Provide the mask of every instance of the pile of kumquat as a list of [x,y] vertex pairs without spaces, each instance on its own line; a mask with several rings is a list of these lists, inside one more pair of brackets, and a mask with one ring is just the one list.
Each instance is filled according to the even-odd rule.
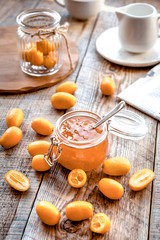
[[[67,204],[65,212],[68,219],[72,221],[80,221],[91,218],[89,224],[90,230],[96,233],[103,234],[109,231],[111,223],[109,218],[105,213],[99,212],[94,214],[94,208],[92,204],[86,201],[74,201]],[[4,133],[0,139],[0,144],[6,149],[12,148],[20,142],[23,136],[22,130],[19,128],[23,121],[24,114],[22,110],[18,108],[15,108],[10,110],[7,116],[6,121],[8,129]],[[73,95],[77,88],[76,84],[72,82],[65,82],[57,87],[56,92],[51,98],[52,106],[58,109],[67,109],[75,104],[76,99]],[[50,145],[49,141],[42,140],[38,141],[34,141],[28,145],[28,151],[32,158],[31,166],[34,170],[43,172],[49,170],[50,168],[44,158],[44,154],[48,153],[48,149]],[[36,65],[40,64],[40,60],[49,67],[45,61],[47,62],[50,55],[54,50],[54,46],[45,40],[36,42],[36,46],[27,46],[24,54],[26,59]],[[60,221],[61,215],[59,209],[51,203],[47,201],[40,201],[36,206],[36,212],[43,223],[51,226],[55,225]],[[121,176],[126,174],[130,171],[131,167],[129,160],[123,157],[114,157],[104,161],[102,167],[102,171],[109,176]],[[100,180],[98,184],[98,188],[101,193],[109,199],[118,200],[123,196],[124,190],[123,186],[117,181],[107,177]],[[140,191],[149,185],[154,180],[154,173],[151,169],[141,169],[135,172],[129,179],[129,187],[134,191]],[[10,186],[19,191],[27,191],[30,186],[30,180],[23,174],[15,170],[11,170],[5,174],[5,180]],[[54,126],[47,118],[37,117],[31,123],[31,128],[38,134],[44,136],[48,136],[52,134],[54,130]],[[68,176],[68,182],[72,188],[82,188],[86,183],[87,179],[87,175],[83,169],[73,169]],[[112,89],[116,89],[114,85]]]
[[44,39],[46,40],[37,40],[36,43],[28,43],[25,45],[25,49],[23,53],[22,51],[22,59],[27,62],[29,62],[33,65],[37,66],[41,66],[43,65],[48,69],[52,68],[57,62],[58,64],[58,56],[56,53],[54,43],[49,41],[50,40]]

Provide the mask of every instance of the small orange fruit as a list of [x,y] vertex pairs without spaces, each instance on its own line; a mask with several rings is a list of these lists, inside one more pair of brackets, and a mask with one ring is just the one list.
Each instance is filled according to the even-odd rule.
[[50,54],[46,56],[45,55],[44,62],[44,66],[49,69],[53,67],[54,67],[55,63],[56,65],[56,60],[54,56],[54,53],[50,52]]
[[39,66],[43,65],[44,60],[43,57],[43,53],[39,51],[36,51],[38,50],[34,47],[33,47],[29,50],[28,54],[28,58],[29,62],[31,62],[32,65]]
[[46,171],[50,169],[50,167],[47,163],[44,158],[44,155],[39,155],[41,154],[34,156],[31,163],[31,166],[34,170],[39,171]]
[[75,96],[72,95],[72,94],[64,92],[58,92],[54,94],[53,94],[51,98],[51,102],[52,106],[56,109],[68,109],[72,107],[76,104],[76,100]]
[[76,83],[75,83],[72,81],[68,81],[66,82],[65,82],[61,84],[56,88],[56,92],[66,92],[71,94],[75,94],[74,93],[77,89]]
[[59,210],[51,203],[47,201],[41,201],[37,204],[36,209],[36,211],[38,215],[42,222],[48,225],[52,226],[58,223],[60,219],[61,216]]
[[24,117],[23,111],[19,108],[14,108],[10,110],[7,116],[6,121],[8,128],[14,126],[19,127],[23,121],[23,117]]
[[30,42],[25,45],[25,49],[26,50],[22,51],[22,59],[25,61],[29,62],[29,52],[33,46],[33,48],[35,48],[35,44]]
[[110,220],[106,214],[102,213],[98,213],[94,215],[91,219],[89,224],[90,230],[96,233],[103,234],[109,231],[111,223],[110,224]]
[[99,190],[107,197],[110,199],[117,200],[121,198],[124,192],[124,189],[122,185],[118,182],[112,179],[106,178],[104,178],[100,180],[98,186]]
[[104,77],[101,82],[100,84],[100,88],[103,94],[106,95],[111,95],[115,92],[115,88],[116,86],[114,80],[110,77],[106,76],[108,77]]
[[0,141],[0,145],[2,145],[5,149],[9,149],[9,148],[13,147],[19,143],[23,136],[22,130],[19,128],[14,126],[9,128],[8,128],[4,133],[1,138]]
[[48,148],[50,147],[51,143],[49,141],[39,140],[37,141],[35,141],[29,144],[28,147],[28,151],[30,155],[34,157],[36,155],[42,154],[43,155],[47,153],[48,153]]
[[66,216],[69,220],[74,221],[79,221],[90,218],[93,214],[93,205],[90,203],[86,201],[76,201],[69,203],[66,207]]
[[36,41],[36,44],[37,50],[43,53],[43,55],[45,55],[49,54],[50,51],[54,51],[54,45],[51,41],[50,43],[47,39],[43,40],[40,40]]
[[10,171],[6,173],[5,178],[5,179],[10,186],[19,191],[24,191],[28,190],[30,186],[30,182],[28,178],[25,175],[18,171],[14,170],[10,170]]
[[71,186],[76,188],[80,188],[84,186],[86,182],[87,177],[85,172],[81,169],[75,169],[71,171],[68,176],[68,181]]
[[130,188],[134,191],[139,191],[143,189],[149,185],[153,180],[155,175],[153,171],[149,169],[143,169],[139,170],[133,174],[130,178],[129,183]]
[[35,119],[34,119],[31,124],[32,129],[39,134],[43,135],[45,136],[50,135],[52,134],[54,129],[54,125],[48,120],[44,118],[40,117]]
[[119,176],[127,174],[130,170],[131,169],[131,165],[128,159],[127,159],[123,157],[115,157],[108,159],[103,162],[103,164],[102,168],[103,172],[109,175],[115,176]]

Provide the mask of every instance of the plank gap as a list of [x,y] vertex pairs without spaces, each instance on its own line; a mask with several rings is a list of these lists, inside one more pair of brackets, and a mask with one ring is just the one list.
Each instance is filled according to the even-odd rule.
[[[150,232],[151,220],[152,207],[153,199],[153,180],[152,183],[151,190],[151,194],[150,209],[149,214],[148,229],[148,236],[147,240],[149,240],[150,236]],[[156,157],[156,148],[157,144],[158,132],[158,122],[157,120],[156,128],[155,143],[154,153],[153,168],[153,173],[155,169]]]
[[22,239],[26,228],[31,214],[33,207],[35,202],[40,189],[44,176],[44,173],[43,173],[39,186],[34,199],[29,213],[26,223],[22,232],[21,239]]

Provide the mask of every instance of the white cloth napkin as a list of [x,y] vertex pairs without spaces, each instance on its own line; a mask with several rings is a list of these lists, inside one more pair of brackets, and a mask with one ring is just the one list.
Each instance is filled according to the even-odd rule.
[[136,108],[151,116],[156,119],[160,121],[160,64],[159,64],[153,68],[146,76],[147,77],[141,78],[139,79],[123,91],[116,97],[118,97],[123,100],[127,103]]

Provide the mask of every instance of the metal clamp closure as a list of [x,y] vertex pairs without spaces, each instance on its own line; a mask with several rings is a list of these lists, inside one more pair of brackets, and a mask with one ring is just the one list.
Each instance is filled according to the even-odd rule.
[[[59,157],[60,157],[62,152],[62,148],[60,146],[61,144],[59,140],[54,136],[50,138],[51,144],[48,149],[48,154],[47,152],[44,156],[44,158],[47,164],[51,167],[53,166],[55,161],[57,161]],[[52,151],[55,146],[57,148],[55,153],[53,152]]]

